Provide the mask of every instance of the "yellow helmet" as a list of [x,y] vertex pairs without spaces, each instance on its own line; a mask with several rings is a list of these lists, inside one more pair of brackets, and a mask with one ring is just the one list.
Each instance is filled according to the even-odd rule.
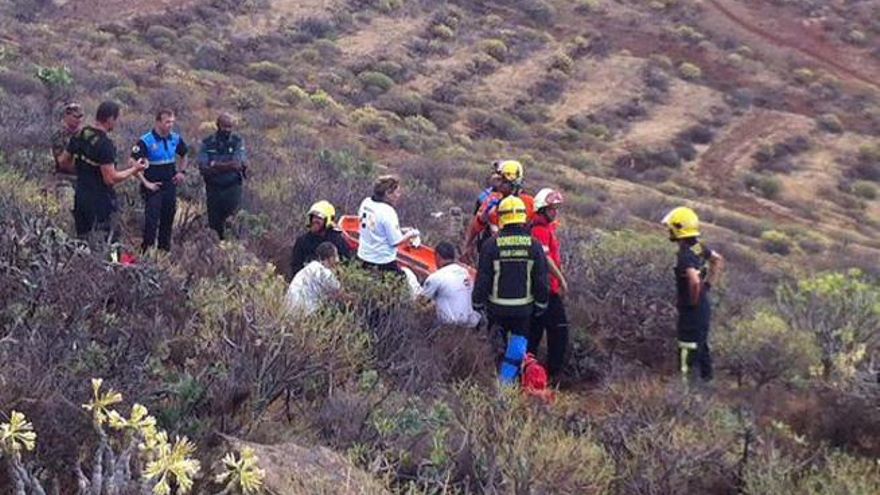
[[697,215],[691,208],[685,207],[677,207],[669,212],[663,219],[661,223],[668,227],[670,235],[670,239],[674,241],[683,239],[692,238],[700,236],[699,225],[699,219]]
[[516,224],[525,224],[527,220],[527,209],[523,200],[516,196],[508,196],[500,202],[498,209],[498,219],[499,227],[503,228],[509,225]]
[[333,228],[335,225],[335,218],[336,212],[334,207],[330,202],[323,200],[313,204],[310,208],[307,215],[310,219],[311,216],[316,216],[325,220],[325,228]]
[[523,176],[523,166],[519,161],[513,160],[504,160],[498,166],[498,172],[505,180],[515,184],[521,183]]

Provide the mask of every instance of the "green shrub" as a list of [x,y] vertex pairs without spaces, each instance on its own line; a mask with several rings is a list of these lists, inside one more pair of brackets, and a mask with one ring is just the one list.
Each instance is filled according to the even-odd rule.
[[300,87],[296,85],[289,85],[283,92],[283,97],[290,105],[295,106],[309,99],[308,93]]
[[316,107],[320,109],[338,109],[342,107],[327,93],[323,89],[319,89],[309,96],[310,102]]
[[381,112],[370,106],[367,106],[356,110],[351,114],[351,118],[361,133],[383,137],[388,135],[394,120],[398,119],[395,115],[389,112]]
[[684,40],[689,42],[696,43],[701,41],[705,39],[705,36],[693,27],[688,25],[678,25],[674,30],[677,36]]
[[601,4],[601,0],[576,0],[575,11],[579,13],[584,15],[592,13],[596,11],[600,8]]
[[778,196],[782,189],[782,184],[780,180],[773,176],[762,174],[749,174],[744,178],[744,182],[747,189],[758,194],[767,199],[774,199]]
[[785,256],[791,253],[794,246],[794,242],[788,234],[774,230],[769,230],[761,233],[761,243],[764,250],[769,253]]
[[775,381],[790,382],[809,377],[811,369],[819,365],[819,351],[813,339],[806,333],[793,331],[779,315],[767,310],[761,310],[751,318],[735,322],[715,334],[714,341],[721,367],[731,372],[741,384],[744,380],[751,380],[759,387]]
[[554,54],[550,64],[550,69],[558,70],[570,76],[574,68],[574,60],[568,55],[564,53],[561,52]]
[[679,75],[684,79],[690,81],[700,79],[702,76],[702,70],[696,65],[688,62],[684,62],[678,67]]
[[835,134],[841,134],[844,130],[843,123],[837,115],[832,113],[827,113],[819,116],[816,120],[819,128],[827,132]]
[[868,181],[861,180],[855,182],[852,186],[852,190],[853,194],[863,199],[869,200],[873,200],[877,199],[878,193],[876,185]]
[[268,61],[259,62],[248,64],[247,69],[248,77],[263,82],[276,82],[286,75],[286,70],[278,64]]
[[395,84],[393,79],[387,75],[376,71],[364,71],[358,75],[358,79],[365,88],[374,88],[382,92],[385,92],[392,88]]
[[455,38],[455,31],[450,26],[441,23],[432,25],[430,29],[430,34],[436,38],[444,40],[451,40]]
[[828,452],[823,455],[813,455],[806,461],[800,458],[785,455],[776,448],[772,447],[762,451],[747,464],[743,477],[743,492],[750,494],[804,495],[842,495],[871,494],[880,492],[880,469],[876,462],[835,451]]
[[555,8],[550,4],[543,0],[516,0],[517,5],[526,18],[541,26],[551,26],[555,20],[556,12]]
[[805,67],[796,69],[793,73],[794,79],[800,84],[806,85],[811,83],[815,81],[817,77],[814,71],[808,68]]
[[494,59],[500,62],[504,62],[508,54],[508,48],[504,41],[497,39],[489,39],[481,42],[480,45],[480,49],[485,53]]
[[148,43],[154,48],[162,50],[169,48],[172,46],[177,37],[177,33],[171,29],[161,25],[150,25],[144,33],[144,36]]
[[857,45],[863,45],[867,42],[868,36],[863,32],[857,29],[852,29],[848,31],[844,37],[844,40],[852,44]]
[[877,331],[880,326],[880,286],[866,277],[861,271],[854,269],[844,273],[825,273],[792,283],[783,284],[777,290],[777,310],[793,330],[805,332],[815,338],[821,350],[822,376],[828,379],[834,378],[847,381],[852,379],[868,357],[868,349],[876,348],[880,341]]

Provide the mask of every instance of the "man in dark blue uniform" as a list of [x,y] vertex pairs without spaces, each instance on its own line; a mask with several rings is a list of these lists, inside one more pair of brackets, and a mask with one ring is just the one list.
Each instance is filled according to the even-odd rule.
[[487,240],[480,252],[477,274],[472,295],[473,309],[480,312],[487,310],[489,319],[500,326],[507,339],[507,346],[500,370],[500,382],[505,385],[511,385],[515,383],[526,355],[531,319],[540,317],[547,308],[549,299],[549,287],[547,261],[542,245],[530,235],[526,227],[527,219],[527,208],[522,199],[516,196],[509,196],[501,201],[498,207],[499,235]]
[[76,233],[79,238],[88,239],[93,232],[98,233],[106,240],[113,239],[112,216],[116,209],[116,198],[113,186],[143,172],[146,168],[146,162],[135,162],[131,168],[122,171],[116,170],[116,147],[107,134],[113,131],[120,114],[120,106],[113,101],[105,101],[98,106],[95,124],[87,126],[71,137],[64,151],[57,156],[58,170],[76,174],[76,182],[73,214],[75,222]]
[[142,136],[132,149],[131,157],[133,161],[146,161],[149,165],[144,174],[144,180],[140,190],[145,203],[145,214],[142,249],[145,251],[156,244],[158,230],[158,249],[170,251],[172,227],[176,211],[176,189],[185,179],[188,147],[180,135],[173,131],[176,116],[170,108],[157,111],[154,129]]
[[680,245],[674,270],[677,292],[679,364],[683,379],[687,382],[691,374],[691,367],[695,365],[703,381],[710,381],[713,377],[712,359],[708,342],[711,318],[711,303],[708,291],[719,281],[724,265],[724,258],[717,252],[707,247],[700,239],[699,218],[691,208],[679,207],[668,213],[662,222],[669,230],[670,240]]
[[237,134],[233,133],[235,121],[231,114],[223,113],[218,116],[216,123],[217,131],[203,140],[198,157],[198,166],[206,185],[207,210],[209,227],[216,231],[220,239],[224,239],[226,219],[234,213],[240,205],[242,193],[242,185],[246,169],[246,153],[243,139]]

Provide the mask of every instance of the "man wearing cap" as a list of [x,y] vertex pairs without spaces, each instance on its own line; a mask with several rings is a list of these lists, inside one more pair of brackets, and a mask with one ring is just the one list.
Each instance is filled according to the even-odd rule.
[[241,201],[243,181],[246,175],[246,158],[244,140],[234,132],[235,120],[231,114],[223,112],[219,115],[216,121],[217,131],[203,140],[198,157],[199,170],[205,181],[206,189],[208,222],[211,229],[216,231],[220,239],[224,239],[226,219],[237,211]]
[[154,128],[139,139],[132,149],[131,162],[145,160],[149,166],[145,172],[141,192],[145,204],[143,238],[142,250],[145,251],[156,244],[158,230],[158,249],[169,252],[171,245],[172,227],[176,211],[176,187],[184,182],[186,172],[188,147],[180,135],[173,131],[175,120],[175,112],[169,109],[162,109],[157,112]]
[[81,130],[84,117],[83,107],[79,104],[74,102],[66,104],[62,114],[61,127],[55,131],[51,137],[51,151],[55,165],[54,171],[49,181],[47,190],[52,189],[63,210],[73,211],[73,204],[74,188],[76,181],[75,167],[71,159],[66,163],[62,163],[61,159],[71,138]]
[[132,167],[125,170],[116,170],[116,148],[108,134],[114,130],[120,114],[120,106],[113,101],[105,101],[98,106],[94,125],[86,126],[70,139],[65,151],[57,158],[63,170],[70,170],[71,163],[75,168],[77,180],[73,211],[77,237],[88,239],[93,232],[98,232],[109,241],[113,238],[112,216],[116,209],[116,199],[114,186],[142,173],[148,165],[143,161],[136,161]]

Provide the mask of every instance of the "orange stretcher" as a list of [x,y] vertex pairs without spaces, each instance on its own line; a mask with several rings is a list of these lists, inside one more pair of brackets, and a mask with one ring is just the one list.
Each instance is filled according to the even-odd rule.
[[[423,282],[427,276],[434,272],[438,269],[435,258],[435,252],[433,248],[422,245],[414,247],[406,243],[398,247],[397,261],[401,267],[406,267],[413,271],[419,280]],[[343,232],[344,237],[351,248],[356,252],[359,240],[360,223],[357,216],[349,215],[341,216],[337,223],[338,228]],[[474,268],[468,267],[472,277],[474,279],[476,274]]]

